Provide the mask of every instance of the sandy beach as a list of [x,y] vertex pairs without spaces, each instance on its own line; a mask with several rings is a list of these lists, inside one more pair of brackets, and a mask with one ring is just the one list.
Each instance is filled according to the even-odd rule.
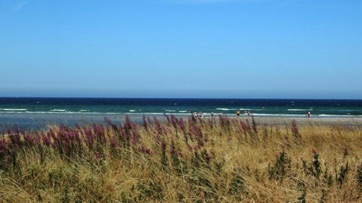
[[[50,125],[57,125],[61,123],[71,126],[76,124],[85,125],[95,123],[104,123],[105,116],[115,123],[119,123],[124,122],[127,115],[131,118],[132,122],[138,123],[142,121],[143,116],[150,117],[151,119],[155,116],[161,121],[167,120],[165,116],[161,114],[98,114],[40,114],[18,113],[12,114],[0,114],[0,122],[1,126],[11,126],[16,125],[22,128],[35,130],[38,129],[43,129]],[[308,118],[304,117],[280,117],[276,116],[270,117],[262,117],[254,116],[255,121],[260,125],[266,124],[285,125],[290,124],[293,119],[300,125],[311,124],[326,124],[330,125],[334,124],[345,125],[358,125],[362,126],[362,117],[312,117]],[[250,122],[252,118],[247,116],[236,117],[228,115],[229,118],[244,120],[248,119]],[[187,119],[190,117],[182,115],[183,116],[174,115],[179,118]],[[211,118],[210,116],[206,116],[201,119],[207,119]],[[218,119],[218,116],[214,116],[215,119]]]
[[294,120],[299,124],[325,124],[332,125],[336,124],[345,125],[362,125],[362,118],[360,117],[341,117],[325,118],[315,117],[307,118],[295,117],[291,118],[281,117],[255,117],[255,121],[260,124],[281,124],[285,123],[285,124],[289,123],[293,120]]

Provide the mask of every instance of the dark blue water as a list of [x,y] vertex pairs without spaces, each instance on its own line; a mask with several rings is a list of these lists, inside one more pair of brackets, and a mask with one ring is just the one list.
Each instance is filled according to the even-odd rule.
[[132,116],[153,115],[173,114],[177,116],[186,116],[190,115],[192,111],[203,112],[206,117],[212,112],[216,115],[221,114],[230,116],[234,116],[237,110],[241,111],[243,116],[245,112],[250,112],[256,117],[304,117],[307,112],[311,112],[312,117],[362,117],[362,100],[324,100],[282,99],[160,99],[108,98],[0,98],[0,125],[16,123],[27,127],[32,126],[43,125],[46,123],[59,123],[60,121],[72,123],[82,121],[97,121],[103,119],[104,116],[110,117],[116,120],[127,114]]
[[0,98],[0,114],[17,113],[45,113],[50,114],[54,113],[59,114],[95,114],[99,113],[120,114],[128,113],[153,114],[165,113],[180,114],[189,114],[189,111],[202,111],[206,113],[215,112],[213,113],[234,114],[237,110],[244,111],[251,111],[255,116],[260,115],[270,116],[277,115],[303,115],[309,111],[314,115],[323,116],[362,116],[362,100],[310,100],[274,99],[134,99],[126,98],[122,99],[96,98]]

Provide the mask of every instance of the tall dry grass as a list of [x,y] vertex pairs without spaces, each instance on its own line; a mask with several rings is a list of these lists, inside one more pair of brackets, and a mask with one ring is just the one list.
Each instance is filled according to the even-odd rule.
[[186,202],[362,202],[362,134],[361,125],[321,125],[317,123],[310,123],[299,125],[295,121],[285,124],[268,124],[258,125],[258,121],[253,119],[223,117],[204,119],[190,117],[186,120],[165,115],[165,122],[161,122],[156,118],[143,118],[143,123],[132,123],[128,117],[120,124],[115,124],[106,118],[107,125],[96,124],[85,126],[70,127],[63,125],[51,127],[48,131],[23,132],[16,128],[3,132],[0,141],[0,199],[5,202]]

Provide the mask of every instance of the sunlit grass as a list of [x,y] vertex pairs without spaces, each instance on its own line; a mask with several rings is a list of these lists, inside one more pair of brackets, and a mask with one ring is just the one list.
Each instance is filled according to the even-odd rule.
[[307,201],[318,202],[362,202],[362,131],[360,125],[326,125],[309,122],[299,126],[295,121],[285,124],[267,124],[259,125],[257,120],[241,118],[229,118],[225,117],[200,119],[191,117],[186,120],[172,116],[165,116],[165,122],[161,122],[156,118],[144,118],[142,123],[132,123],[128,117],[121,124],[115,124],[106,118],[107,125],[96,124],[84,126],[69,127],[64,125],[54,126],[45,131],[23,132],[16,128],[3,132],[0,141],[0,200],[13,202],[36,201],[53,202],[205,202],[303,202]]

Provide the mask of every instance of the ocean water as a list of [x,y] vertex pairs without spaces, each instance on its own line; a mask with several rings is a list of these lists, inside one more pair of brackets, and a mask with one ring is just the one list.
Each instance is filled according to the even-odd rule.
[[104,117],[108,117],[115,121],[122,120],[126,114],[138,121],[143,115],[150,116],[163,116],[163,114],[172,114],[176,116],[190,116],[192,111],[200,112],[204,112],[203,116],[208,117],[212,111],[216,115],[221,114],[229,116],[236,116],[236,111],[241,111],[241,116],[245,116],[244,112],[250,112],[256,117],[305,117],[307,112],[311,112],[311,117],[362,117],[362,100],[329,100],[277,99],[160,99],[108,98],[0,98],[0,126],[11,125],[16,124],[21,127],[28,128],[36,128],[43,127],[50,124],[65,123],[73,124],[76,123],[102,122]]

